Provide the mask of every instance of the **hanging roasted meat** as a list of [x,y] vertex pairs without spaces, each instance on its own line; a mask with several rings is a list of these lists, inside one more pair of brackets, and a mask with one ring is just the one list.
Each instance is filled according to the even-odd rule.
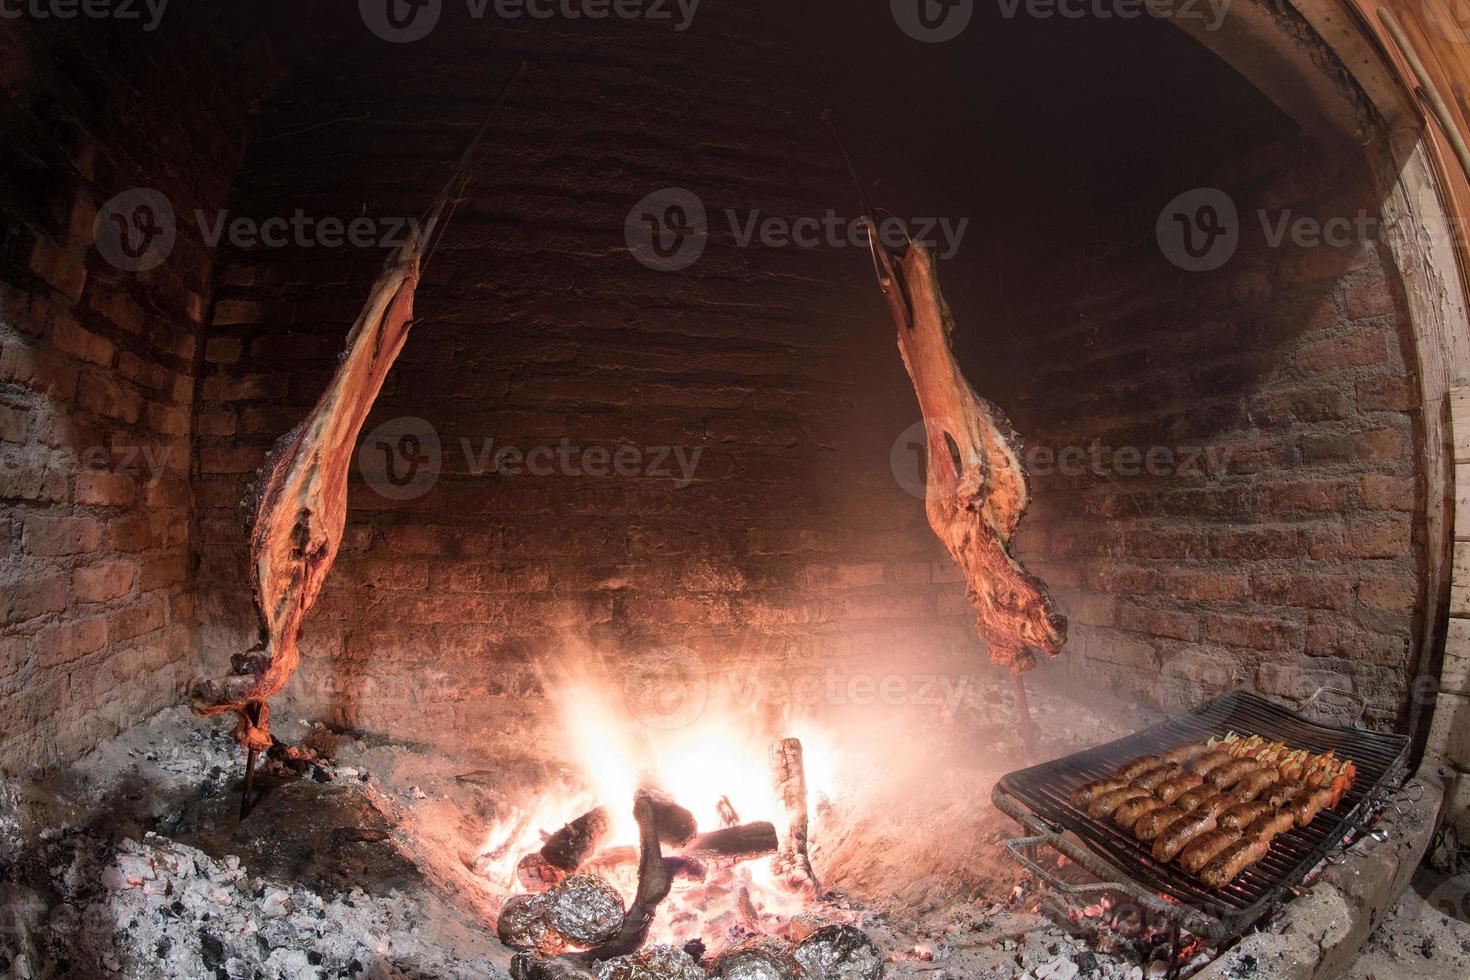
[[[1057,657],[1066,639],[1066,619],[1055,608],[1045,583],[1027,571],[1011,552],[1011,541],[1031,498],[1020,439],[1000,409],[974,392],[955,361],[950,341],[954,323],[939,286],[931,254],[923,245],[912,241],[900,253],[887,250],[873,234],[873,251],[880,283],[898,329],[900,351],[918,397],[926,432],[927,466],[926,509],[929,523],[963,572],[969,597],[977,610],[977,630],[989,646],[992,661],[1018,674],[1034,667],[1036,651]],[[870,230],[879,226],[869,213]]]

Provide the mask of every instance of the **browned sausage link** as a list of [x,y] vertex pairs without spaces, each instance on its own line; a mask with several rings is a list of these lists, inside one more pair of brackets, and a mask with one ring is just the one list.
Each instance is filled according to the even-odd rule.
[[1196,874],[1220,852],[1241,838],[1241,834],[1235,830],[1217,829],[1201,835],[1184,849],[1177,862],[1187,873]]
[[1173,801],[1174,805],[1184,812],[1189,812],[1205,802],[1220,794],[1218,789],[1211,784],[1203,782],[1201,786],[1186,792]]
[[1132,780],[1132,785],[1151,792],[1158,786],[1180,772],[1180,767],[1174,764],[1157,766]]
[[1161,757],[1154,755],[1148,755],[1133,760],[1118,767],[1115,771],[1114,777],[1127,781],[1131,780],[1162,763]]
[[1307,788],[1304,783],[1297,781],[1280,783],[1267,795],[1266,800],[1273,808],[1281,809],[1285,807],[1302,792]]
[[1332,799],[1332,790],[1326,787],[1302,791],[1286,808],[1293,813],[1298,827],[1306,827],[1314,820],[1318,812],[1329,805]]
[[1137,800],[1130,800],[1113,811],[1113,822],[1126,830],[1131,830],[1138,821],[1139,817],[1170,805],[1151,796],[1140,796]]
[[1209,751],[1208,742],[1198,742],[1178,746],[1162,754],[1162,758],[1165,763],[1182,764]]
[[1190,766],[1191,770],[1207,777],[1212,770],[1222,765],[1235,761],[1235,757],[1228,753],[1217,749],[1209,752],[1194,761]]
[[1268,838],[1273,838],[1291,829],[1295,822],[1295,816],[1292,812],[1285,810],[1275,810],[1267,813],[1255,819],[1244,831],[1245,836],[1263,836]]
[[1073,807],[1079,809],[1084,809],[1099,796],[1112,791],[1123,788],[1127,785],[1126,781],[1114,778],[1094,780],[1083,784],[1075,789],[1071,795],[1070,802]]
[[1103,795],[1094,800],[1087,810],[1088,816],[1094,819],[1099,819],[1111,816],[1119,806],[1131,799],[1143,797],[1151,795],[1146,791],[1133,786],[1129,786]]
[[1154,792],[1157,797],[1167,803],[1173,803],[1186,792],[1200,787],[1204,781],[1202,777],[1196,773],[1183,772],[1176,774],[1155,787]]
[[1176,807],[1166,807],[1146,814],[1137,820],[1132,828],[1134,836],[1146,843],[1155,839],[1164,829],[1177,820],[1182,819],[1186,816],[1186,812]]
[[1204,810],[1196,810],[1166,827],[1155,840],[1152,852],[1155,859],[1161,862],[1172,860],[1182,849],[1201,834],[1216,829],[1216,816]]
[[1206,885],[1215,888],[1221,888],[1228,884],[1247,867],[1262,859],[1270,849],[1270,839],[1262,837],[1246,837],[1227,848],[1214,858],[1201,872],[1199,876]]
[[1231,807],[1247,801],[1242,799],[1233,793],[1219,793],[1201,802],[1194,810],[1206,812],[1217,818]]
[[1270,812],[1271,808],[1267,804],[1259,802],[1243,802],[1228,808],[1219,815],[1218,822],[1221,827],[1238,831],[1242,830],[1257,818]]
[[1232,788],[1234,792],[1242,794],[1253,800],[1279,781],[1280,777],[1276,770],[1268,766],[1263,766],[1255,771],[1248,773]]
[[1228,789],[1252,772],[1262,767],[1252,759],[1239,759],[1214,769],[1207,775],[1207,779],[1223,790]]

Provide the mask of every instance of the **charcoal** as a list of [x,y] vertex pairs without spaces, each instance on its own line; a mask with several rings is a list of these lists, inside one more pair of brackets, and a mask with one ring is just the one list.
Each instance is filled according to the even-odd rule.
[[624,921],[625,911],[621,894],[604,879],[590,875],[572,875],[549,892],[551,922],[556,931],[569,943],[585,948],[597,946],[607,941],[617,934]]
[[705,973],[688,954],[671,946],[663,945],[652,945],[632,954],[613,958],[597,965],[597,980],[706,980]]
[[855,928],[845,925],[831,925],[818,930],[799,944],[794,955],[804,973],[804,980],[880,980],[884,975],[884,962],[882,954],[866,934]]
[[552,902],[547,894],[518,894],[511,897],[502,908],[497,923],[497,933],[501,942],[509,948],[520,950],[533,950],[549,955],[554,955],[564,951],[565,943],[552,924]]
[[511,963],[510,974],[512,980],[596,980],[595,974],[576,964],[564,959],[544,959],[525,952],[516,954]]
[[793,956],[793,947],[784,941],[762,937],[745,942],[722,953],[714,967],[711,975],[728,980],[797,980],[801,975],[800,968]]
[[532,892],[543,892],[561,883],[566,878],[566,873],[547,862],[540,852],[534,852],[524,856],[518,864],[516,869],[517,879],[526,890]]

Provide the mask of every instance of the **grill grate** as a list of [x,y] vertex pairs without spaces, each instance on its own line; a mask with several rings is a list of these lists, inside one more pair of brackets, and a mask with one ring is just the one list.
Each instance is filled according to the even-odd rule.
[[[1220,696],[1184,715],[1107,744],[1004,776],[995,788],[996,803],[1006,812],[1022,820],[1012,801],[1057,832],[1070,831],[1113,871],[1152,892],[1198,911],[1215,924],[1201,932],[1198,916],[1191,915],[1191,931],[1215,942],[1243,932],[1295,886],[1369,814],[1375,795],[1402,780],[1410,739],[1314,722],[1252,693],[1238,689]],[[1082,783],[1111,775],[1116,767],[1138,756],[1160,752],[1176,745],[1226,734],[1232,730],[1320,753],[1332,750],[1358,767],[1356,781],[1335,810],[1322,810],[1308,827],[1292,830],[1276,838],[1267,856],[1222,890],[1210,889],[1172,864],[1159,864],[1144,845],[1109,820],[1093,820],[1067,802],[1072,790]]]

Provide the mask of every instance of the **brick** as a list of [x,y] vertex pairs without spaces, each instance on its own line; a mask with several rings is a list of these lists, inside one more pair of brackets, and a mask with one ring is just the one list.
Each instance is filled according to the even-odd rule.
[[1210,551],[1216,558],[1248,559],[1285,558],[1295,557],[1299,552],[1299,534],[1292,528],[1248,528],[1244,529],[1213,532],[1210,536]]
[[75,358],[101,366],[110,366],[115,350],[115,345],[110,341],[82,327],[69,317],[59,316],[54,321],[50,339],[52,346],[58,350]]
[[145,309],[121,287],[94,281],[88,294],[88,307],[93,311],[124,331],[135,334],[141,333],[146,317]]
[[1079,630],[1087,660],[1151,670],[1157,668],[1157,657],[1153,648],[1150,644],[1114,630],[1090,629],[1085,631]]
[[1245,575],[1222,572],[1198,571],[1177,571],[1164,575],[1163,589],[1165,593],[1181,598],[1205,601],[1236,600],[1247,598],[1250,591],[1249,583]]
[[1214,642],[1229,646],[1272,652],[1287,652],[1301,647],[1304,630],[1303,625],[1273,618],[1250,616],[1237,616],[1218,614],[1208,614],[1203,619],[1205,637]]
[[77,504],[110,507],[130,506],[137,498],[137,480],[127,475],[96,470],[85,470],[78,474],[76,482],[75,499]]
[[97,550],[101,536],[100,528],[96,520],[86,517],[63,517],[33,516],[24,520],[23,547],[26,553],[39,556],[62,556],[88,553]]
[[1367,474],[1362,479],[1359,488],[1359,497],[1365,507],[1375,510],[1388,510],[1410,512],[1416,509],[1418,502],[1418,495],[1414,479],[1372,474]]
[[130,591],[136,572],[135,565],[119,562],[106,562],[78,568],[73,571],[73,591],[78,602],[103,602],[121,597]]
[[1344,509],[1351,485],[1346,480],[1305,480],[1286,483],[1265,485],[1263,494],[1270,509],[1281,512],[1303,511],[1308,512],[1336,512]]
[[32,459],[23,458],[19,460],[0,460],[0,499],[19,500],[38,502],[61,502],[67,498],[67,477],[62,470],[42,464]]
[[1292,421],[1315,422],[1342,419],[1348,413],[1347,396],[1340,386],[1317,386],[1307,388],[1271,393],[1261,396],[1254,412],[1260,422],[1270,425],[1288,423]]
[[58,292],[75,302],[80,298],[85,285],[87,275],[82,249],[59,245],[42,237],[37,237],[30,258],[30,271]]
[[209,402],[250,401],[266,401],[283,399],[287,393],[289,379],[285,377],[267,377],[258,375],[235,378],[216,375],[204,379],[200,397]]
[[1299,350],[1296,357],[1297,364],[1304,372],[1333,372],[1371,365],[1387,364],[1390,357],[1389,334],[1384,330],[1371,329],[1357,332],[1347,336],[1324,339],[1303,345]]
[[76,395],[80,368],[65,359],[22,343],[10,342],[0,348],[0,381],[12,381],[26,386],[39,393],[68,400]]
[[172,373],[160,364],[148,361],[128,351],[123,351],[118,355],[117,370],[119,377],[153,391],[163,391],[171,385]]
[[214,364],[231,364],[237,362],[243,354],[243,341],[236,337],[213,337],[206,343],[204,358],[206,362]]
[[1358,409],[1363,412],[1384,411],[1406,412],[1419,407],[1419,390],[1408,377],[1383,375],[1360,379],[1356,384],[1356,400]]
[[1410,543],[1410,526],[1406,520],[1394,520],[1381,523],[1353,522],[1346,525],[1333,525],[1314,530],[1310,537],[1309,553],[1313,559],[1342,558],[1393,558],[1408,554]]
[[1372,282],[1352,287],[1344,294],[1344,308],[1348,318],[1354,320],[1394,313],[1394,298],[1387,279],[1377,276]]
[[1322,658],[1331,657],[1395,668],[1408,664],[1409,636],[1398,636],[1373,632],[1353,624],[1339,621],[1310,622],[1306,631],[1304,651],[1310,656]]
[[1135,566],[1108,563],[1090,567],[1086,574],[1086,580],[1089,586],[1100,591],[1115,594],[1126,594],[1139,595],[1149,593],[1155,589],[1158,581],[1158,573],[1151,569]]
[[1197,617],[1188,613],[1145,607],[1125,603],[1118,606],[1115,613],[1115,623],[1119,628],[1149,635],[1191,641],[1199,640],[1200,624]]
[[47,614],[61,611],[66,606],[66,582],[64,577],[58,574],[19,574],[12,572],[0,586],[0,623],[7,626]]
[[108,643],[107,621],[99,616],[73,623],[57,624],[41,631],[36,638],[38,663],[44,670],[68,664],[101,649]]
[[884,584],[884,569],[882,563],[873,563],[825,565],[809,565],[805,572],[805,582],[808,588],[825,589],[842,589],[878,586]]
[[102,415],[129,423],[137,423],[142,411],[142,398],[140,394],[100,374],[90,373],[78,386],[77,402],[84,408]]
[[187,559],[182,556],[169,556],[144,562],[140,568],[139,581],[139,592],[148,592],[167,587],[181,585],[186,581],[188,569]]
[[0,441],[16,443],[21,443],[25,440],[28,423],[28,416],[26,412],[0,404]]
[[210,448],[202,449],[199,454],[201,472],[208,474],[236,474],[251,473],[259,469],[266,457],[266,449],[246,447],[234,448]]
[[1344,574],[1332,574],[1318,575],[1294,572],[1262,573],[1252,576],[1252,594],[1258,601],[1266,604],[1319,609],[1344,609],[1351,600],[1351,580]]
[[1358,597],[1360,602],[1372,608],[1398,613],[1410,613],[1417,607],[1419,594],[1417,583],[1411,578],[1372,577],[1362,579],[1358,584]]
[[145,406],[145,424],[153,431],[164,435],[177,436],[187,435],[189,427],[189,416],[186,410],[148,401]]
[[1380,428],[1348,433],[1310,433],[1302,437],[1301,448],[1303,461],[1310,465],[1377,460],[1407,459],[1409,451],[1404,434],[1397,429]]
[[1231,689],[1238,684],[1238,664],[1231,658],[1193,648],[1184,650],[1165,656],[1162,667],[1163,675],[1198,683],[1211,690],[1220,691]]
[[0,637],[0,685],[22,668],[27,662],[27,638],[23,636]]
[[123,642],[161,629],[165,623],[164,604],[161,600],[154,600],[113,614],[108,621],[108,633],[114,642]]
[[215,436],[220,437],[233,435],[236,431],[237,423],[235,414],[231,411],[200,412],[195,421],[196,433],[200,436]]

